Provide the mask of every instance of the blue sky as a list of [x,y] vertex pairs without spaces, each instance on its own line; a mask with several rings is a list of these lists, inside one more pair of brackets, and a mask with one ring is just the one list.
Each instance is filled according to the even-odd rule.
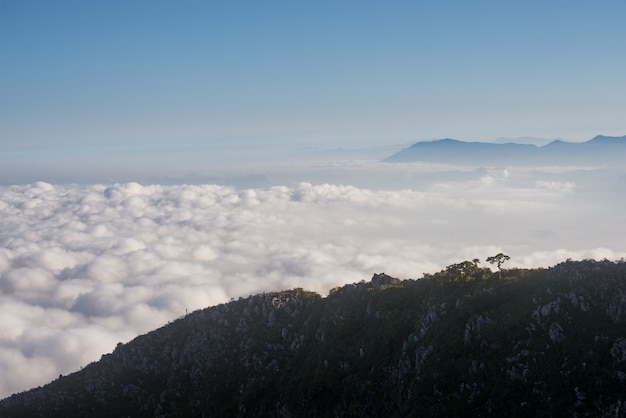
[[371,147],[445,137],[490,141],[500,137],[533,136],[582,140],[598,134],[621,135],[626,134],[626,1],[430,1],[318,1],[314,2],[190,1],[1,1],[0,6],[0,148],[3,153],[55,152],[70,155],[106,154],[121,149],[169,153],[199,147],[236,149],[319,147]]

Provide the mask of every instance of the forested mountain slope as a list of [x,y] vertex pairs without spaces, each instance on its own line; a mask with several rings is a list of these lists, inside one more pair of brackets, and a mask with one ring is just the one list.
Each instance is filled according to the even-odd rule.
[[413,416],[422,417],[475,416],[625,416],[626,400],[626,262],[590,261],[568,261],[547,269],[511,269],[493,273],[473,260],[451,265],[445,271],[416,280],[399,281],[381,273],[370,281],[336,288],[325,298],[301,289],[257,295],[195,312],[119,347],[101,360],[45,386],[0,401],[0,417],[43,416],[96,416],[313,417]]

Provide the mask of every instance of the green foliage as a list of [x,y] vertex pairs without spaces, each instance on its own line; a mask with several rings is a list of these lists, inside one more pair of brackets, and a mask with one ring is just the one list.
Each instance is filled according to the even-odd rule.
[[457,283],[462,283],[478,281],[487,279],[491,276],[491,272],[487,269],[480,268],[478,265],[479,259],[473,259],[475,260],[461,262],[450,265],[440,272],[433,275],[425,275],[425,278],[434,279],[446,284]]
[[77,372],[39,388],[0,401],[0,416],[314,416],[318,417],[365,416],[619,416],[626,394],[626,339],[623,328],[626,321],[626,264],[622,261],[569,261],[548,269],[500,269],[497,274],[479,266],[477,259],[454,264],[438,273],[416,280],[398,281],[385,275],[376,275],[378,281],[348,285],[334,289],[326,298],[302,289],[263,294],[195,312],[119,347],[111,354]]

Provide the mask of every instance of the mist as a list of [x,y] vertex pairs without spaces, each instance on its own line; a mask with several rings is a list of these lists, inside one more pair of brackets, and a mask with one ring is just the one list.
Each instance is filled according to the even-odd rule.
[[148,177],[143,182],[40,183],[0,186],[0,398],[36,386],[83,367],[122,343],[192,311],[256,293],[300,287],[325,294],[334,287],[364,280],[381,271],[406,280],[438,271],[452,263],[475,258],[482,260],[501,251],[512,257],[505,267],[546,267],[569,258],[619,259],[625,256],[624,171],[594,167],[461,167],[431,164],[389,164],[366,160],[328,160],[294,164],[261,164],[225,169],[213,167],[164,178]]

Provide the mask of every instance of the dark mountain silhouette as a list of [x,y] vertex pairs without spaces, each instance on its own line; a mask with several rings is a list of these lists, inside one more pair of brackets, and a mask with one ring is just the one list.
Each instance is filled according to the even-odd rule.
[[556,140],[540,147],[530,144],[502,143],[467,142],[447,138],[438,140],[416,143],[384,159],[385,162],[410,162],[417,161],[477,165],[585,165],[608,166],[624,166],[626,159],[626,136],[620,137],[611,137],[599,135],[588,141],[580,143],[573,143]]
[[81,370],[44,386],[0,400],[0,417],[108,417],[112,416],[251,417],[364,417],[536,416],[621,417],[626,416],[626,262],[568,261],[547,269],[504,269],[496,273],[481,267],[474,260],[451,265],[439,273],[416,280],[401,281],[383,273],[369,281],[333,289],[326,298],[301,289],[257,295],[192,313],[123,345]]

